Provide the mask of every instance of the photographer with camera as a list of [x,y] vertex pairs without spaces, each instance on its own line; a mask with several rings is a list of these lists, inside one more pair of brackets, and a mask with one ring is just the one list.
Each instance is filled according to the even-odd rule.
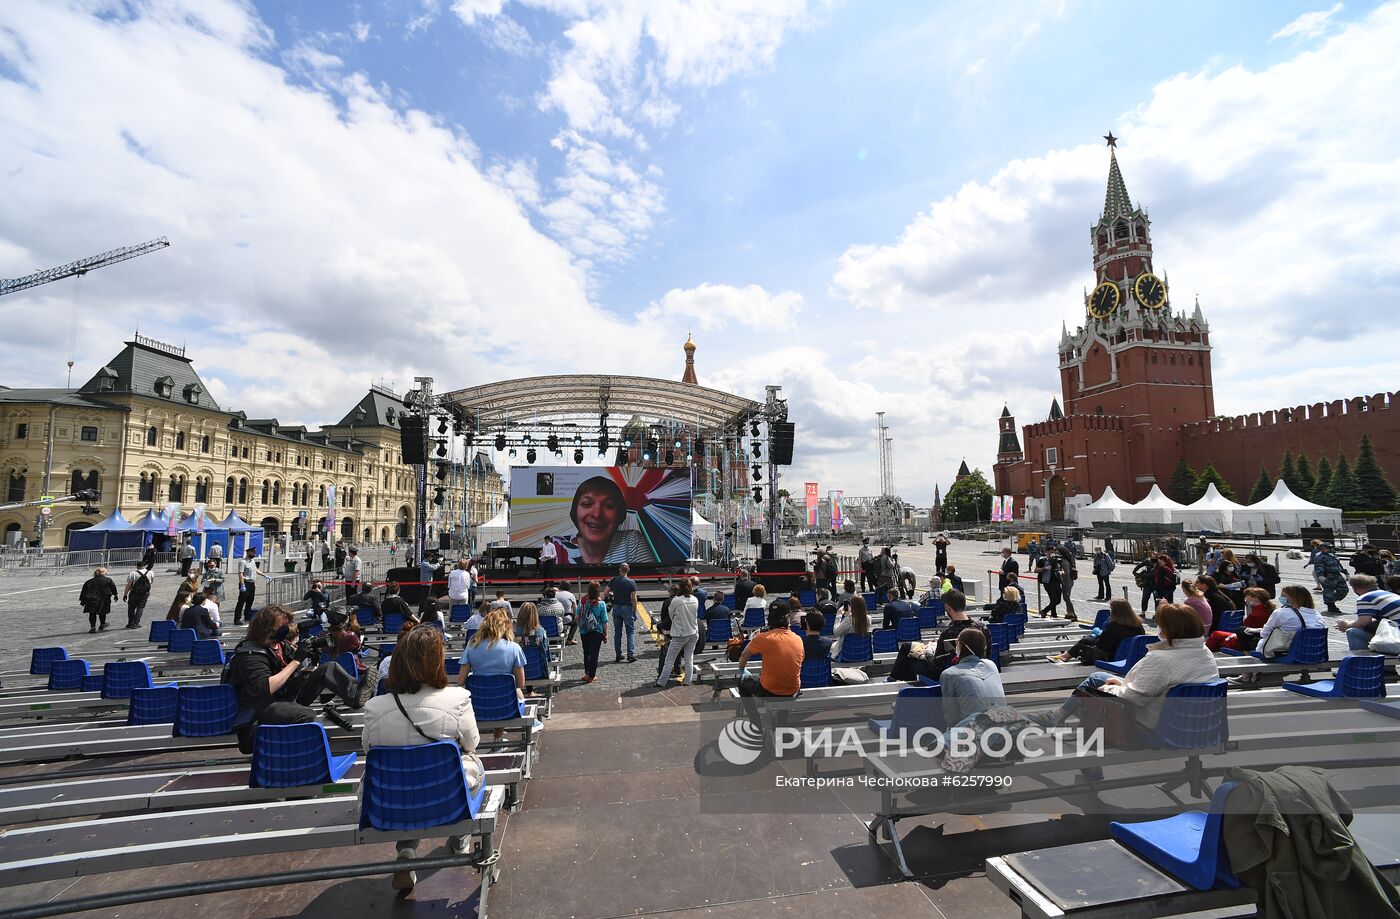
[[[235,687],[239,706],[240,742],[244,729],[250,733],[257,723],[280,724],[306,723],[315,719],[316,713],[309,707],[323,691],[331,691],[353,709],[359,709],[373,696],[379,680],[378,668],[368,667],[358,682],[334,661],[321,663],[321,654],[332,651],[330,636],[312,636],[309,631],[315,620],[293,626],[293,614],[283,606],[272,605],[263,608],[253,617],[245,640],[236,647],[222,679]],[[321,712],[331,721],[349,730],[352,725],[329,704]]]

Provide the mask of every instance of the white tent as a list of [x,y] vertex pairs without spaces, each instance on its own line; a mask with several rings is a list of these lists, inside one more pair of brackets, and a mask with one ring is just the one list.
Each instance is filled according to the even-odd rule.
[[1204,495],[1199,499],[1181,510],[1173,512],[1172,523],[1183,523],[1185,531],[1208,531],[1222,533],[1235,531],[1238,527],[1239,513],[1248,511],[1246,507],[1221,495],[1214,484],[1210,483]]
[[1155,483],[1148,495],[1141,501],[1119,511],[1119,521],[1126,523],[1153,523],[1162,524],[1175,522],[1175,513],[1184,510],[1186,506],[1168,498]]
[[509,537],[509,504],[504,502],[498,513],[489,521],[481,525],[479,529],[478,545],[484,548],[496,544],[505,544]]
[[1110,521],[1115,522],[1120,520],[1119,512],[1132,506],[1117,495],[1111,486],[1107,486],[1098,500],[1077,509],[1076,514],[1077,523],[1081,526],[1090,526],[1094,521],[1106,522]]
[[715,525],[701,516],[698,512],[692,509],[692,541],[697,543],[702,542],[714,543],[716,536]]
[[1235,514],[1235,531],[1248,533],[1290,535],[1299,533],[1302,527],[1308,526],[1315,520],[1323,526],[1340,529],[1342,524],[1342,509],[1315,504],[1293,494],[1281,478],[1277,483],[1274,490],[1267,498],[1240,511]]

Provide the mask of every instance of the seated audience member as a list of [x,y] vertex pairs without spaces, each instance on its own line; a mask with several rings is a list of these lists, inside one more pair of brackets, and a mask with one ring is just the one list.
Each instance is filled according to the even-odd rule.
[[1259,632],[1272,614],[1276,606],[1264,588],[1252,587],[1244,590],[1243,599],[1245,616],[1241,628],[1235,632],[1214,631],[1208,636],[1206,642],[1207,648],[1213,652],[1219,651],[1223,648],[1247,653],[1257,648]]
[[[449,739],[460,748],[466,781],[474,793],[484,781],[484,768],[475,751],[480,739],[469,692],[458,686],[450,685],[445,671],[443,635],[438,629],[416,629],[402,637],[391,660],[386,682],[387,693],[370,700],[365,704],[362,744],[366,753],[376,747],[414,746]],[[416,858],[419,840],[415,838],[397,841],[397,856],[399,860]],[[393,876],[393,889],[411,889],[417,881],[412,871],[400,871]],[[466,836],[455,836],[448,839],[448,850],[453,854],[463,854],[468,846]]]
[[309,588],[301,599],[308,602],[308,608],[318,614],[327,611],[330,606],[330,594],[325,588],[322,579],[315,579],[311,583]]
[[417,614],[414,618],[421,622],[438,621],[442,619],[443,604],[441,600],[430,592],[425,590]]
[[961,592],[965,592],[963,579],[957,575],[955,565],[949,564],[946,569],[945,574],[945,579],[949,585],[949,589]]
[[825,618],[818,610],[806,613],[803,620],[804,632],[802,637],[804,649],[804,659],[817,659],[830,657],[833,639],[820,634],[825,622]]
[[1234,601],[1222,590],[1213,577],[1205,575],[1197,578],[1196,586],[1211,609],[1212,615],[1212,621],[1206,627],[1207,632],[1214,631],[1214,625],[1220,622],[1221,615],[1236,608]]
[[[1290,585],[1279,591],[1278,606],[1272,612],[1263,627],[1259,629],[1256,650],[1262,650],[1268,646],[1270,636],[1279,630],[1290,637],[1283,650],[1276,650],[1272,653],[1265,652],[1267,658],[1287,654],[1287,648],[1298,631],[1304,628],[1326,628],[1326,623],[1313,607],[1313,597],[1310,591],[1300,585]],[[1256,672],[1230,678],[1230,683],[1238,685],[1248,685],[1257,683],[1263,674]]]
[[1180,581],[1184,596],[1183,604],[1194,610],[1202,621],[1203,628],[1209,634],[1215,621],[1215,614],[1210,604],[1204,597],[1195,577],[1187,576]]
[[565,614],[565,605],[558,597],[557,587],[550,585],[543,590],[543,596],[538,606],[538,616],[543,617],[553,615],[561,626],[565,624],[564,618]]
[[499,611],[506,615],[509,620],[510,616],[510,611],[497,608],[493,610],[489,610],[485,608],[485,600],[474,609],[469,617],[463,624],[464,632],[470,633],[480,629],[484,618],[490,611]]
[[[705,623],[712,619],[732,618],[733,612],[724,603],[726,593],[716,590],[709,598],[709,606],[701,611],[701,622]],[[702,623],[702,639],[704,626]]]
[[329,616],[330,621],[329,634],[336,654],[347,652],[357,654],[361,651],[363,646],[360,634],[360,628],[354,617],[332,612]]
[[376,621],[382,621],[382,614],[393,613],[398,614],[406,620],[413,617],[413,613],[408,603],[401,595],[401,589],[398,581],[388,581],[385,586],[385,595],[380,604],[379,616]]
[[939,678],[941,689],[944,723],[948,728],[956,727],[982,712],[1005,703],[1005,694],[999,671],[994,663],[987,658],[988,648],[987,634],[978,629],[965,629],[958,634],[956,649],[956,663],[943,671]]
[[749,596],[741,613],[741,619],[748,609],[755,608],[762,610],[766,609],[768,605],[766,597],[766,587],[761,584],[755,584]]
[[487,606],[487,611],[498,610],[504,611],[509,620],[513,615],[513,608],[509,601],[505,599],[505,590],[502,588],[497,588],[495,594],[495,599],[489,602]]
[[948,591],[954,589],[951,583],[946,577],[936,574],[929,579],[929,589],[920,596],[919,601],[921,606],[930,606],[934,600],[940,600]]
[[382,622],[382,610],[380,601],[374,595],[373,588],[366,582],[361,582],[359,591],[348,598],[346,603],[353,608],[366,608],[371,610],[376,622]]
[[901,644],[889,680],[915,682],[921,675],[937,680],[942,672],[956,662],[956,639],[964,629],[976,629],[985,633],[983,626],[969,618],[966,612],[966,598],[960,591],[951,590],[942,597],[951,623],[941,631],[937,639],[933,643],[907,642]]
[[815,609],[834,621],[839,611],[838,605],[831,598],[830,592],[825,588],[819,588],[817,591],[817,598]]
[[864,597],[857,595],[851,599],[849,609],[839,615],[833,629],[833,641],[830,652],[832,659],[839,659],[846,635],[854,634],[858,636],[870,634],[870,624]]
[[856,585],[854,580],[850,579],[845,579],[842,585],[842,592],[836,599],[837,607],[848,606],[851,600],[856,594]]
[[[1144,657],[1121,678],[1104,672],[1094,672],[1082,682],[1076,691],[1098,696],[1116,696],[1131,706],[1134,722],[1140,729],[1154,730],[1163,711],[1165,694],[1176,685],[1209,682],[1219,678],[1219,672],[1214,656],[1205,648],[1203,627],[1199,615],[1188,606],[1164,603],[1157,608],[1155,621],[1161,640],[1151,645]],[[1046,725],[1061,725],[1076,711],[1082,700],[1079,695],[1074,695],[1055,711],[1034,713],[1033,720]]]
[[1099,660],[1116,660],[1121,642],[1127,638],[1144,634],[1145,630],[1141,619],[1128,600],[1119,598],[1111,600],[1109,621],[1098,636],[1087,635],[1062,654],[1052,655],[1048,659],[1058,662],[1067,662],[1076,660],[1085,665],[1092,665]]
[[896,628],[899,620],[905,618],[918,618],[918,606],[910,600],[901,597],[888,600],[883,606],[883,619],[882,628]]
[[990,610],[988,621],[994,623],[1002,623],[1008,614],[1015,614],[1021,612],[1021,597],[1019,588],[1011,585],[1002,590],[1000,599],[985,608]]
[[212,600],[212,594],[202,590],[190,595],[188,604],[183,608],[179,622],[179,629],[193,629],[198,639],[208,639],[219,635],[219,626],[211,617],[209,609],[205,605],[205,600]]
[[[756,632],[752,635],[739,658],[739,675],[738,692],[745,697],[793,697],[800,691],[800,670],[804,655],[803,641],[788,627],[790,609],[787,605],[776,603],[767,612],[767,628]],[[753,655],[761,655],[761,669],[757,677],[747,672],[746,665]],[[752,710],[754,722],[758,720],[756,710]]]
[[532,645],[548,649],[548,637],[545,629],[541,626],[537,606],[533,603],[527,602],[522,604],[516,618],[513,631],[515,641],[522,646]]
[[515,678],[517,696],[523,699],[525,682],[524,674],[525,658],[521,646],[512,640],[513,626],[505,610],[497,608],[489,610],[483,619],[480,627],[464,649],[460,659],[461,668],[457,681],[458,685],[465,685],[469,674],[488,675],[510,674]]
[[1345,633],[1350,651],[1366,650],[1376,633],[1380,620],[1388,619],[1400,627],[1400,596],[1392,590],[1378,590],[1376,578],[1368,575],[1354,575],[1347,580],[1357,597],[1356,606],[1358,616],[1352,620],[1339,619],[1335,628]]

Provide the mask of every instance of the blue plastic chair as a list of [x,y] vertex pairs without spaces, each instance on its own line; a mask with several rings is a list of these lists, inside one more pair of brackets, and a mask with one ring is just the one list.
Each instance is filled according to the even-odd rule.
[[872,611],[877,607],[876,592],[865,592],[860,595],[865,601],[868,611]]
[[1213,629],[1217,631],[1223,631],[1232,633],[1243,627],[1244,615],[1244,611],[1240,610],[1227,610],[1220,613],[1219,620]]
[[168,638],[167,650],[172,653],[188,653],[192,650],[198,635],[194,629],[182,629],[176,628],[171,631]]
[[920,629],[932,629],[937,627],[938,621],[941,614],[941,601],[939,601],[939,606],[924,606],[919,608],[918,613],[918,622]]
[[486,782],[472,795],[462,765],[460,748],[453,742],[445,740],[415,746],[370,748],[361,787],[360,827],[389,832],[418,831],[475,819],[481,812],[486,797]]
[[338,756],[332,755],[327,733],[321,723],[313,722],[288,725],[259,724],[255,734],[249,782],[251,788],[288,788],[337,782],[356,761],[355,753]]
[[460,657],[448,656],[444,663],[446,674],[450,677],[454,678],[460,674],[461,666]]
[[467,687],[470,693],[474,714],[478,722],[485,722],[509,720],[523,717],[525,713],[524,703],[517,697],[515,679],[512,674],[483,675],[472,673],[467,676]]
[[47,647],[45,648],[33,648],[31,655],[31,664],[29,673],[33,675],[49,675],[53,664],[57,661],[68,660],[68,655],[66,649],[62,647]]
[[917,617],[907,617],[898,620],[895,631],[896,635],[897,643],[920,641],[922,628]]
[[900,690],[894,702],[890,719],[870,719],[868,725],[878,738],[899,736],[902,731],[910,738],[920,729],[931,728],[941,731],[945,729],[942,714],[941,703],[934,703],[928,700],[941,699],[941,686],[935,682],[921,681],[921,685],[906,687]]
[[896,629],[882,629],[874,630],[872,636],[873,650],[875,654],[897,653],[900,640]]
[[728,593],[722,600],[722,604],[732,611],[737,609],[737,599],[733,593]]
[[837,615],[829,613],[824,615],[824,622],[819,634],[829,637],[833,636]]
[[146,688],[139,687],[132,690],[130,700],[127,723],[131,725],[160,724],[174,724],[177,714],[179,689],[175,684]]
[[1010,613],[1005,616],[1003,620],[1011,629],[1012,635],[1012,641],[1020,640],[1024,635],[1027,626],[1028,616],[1024,613]]
[[733,630],[732,621],[728,618],[708,619],[707,624],[705,640],[707,644],[712,643],[726,642],[733,637]]
[[1110,617],[1110,610],[1106,608],[1097,611],[1092,625],[1080,623],[1080,628],[1085,630],[1098,629],[1102,630],[1108,624]]
[[1162,713],[1156,728],[1145,737],[1146,746],[1157,749],[1195,750],[1222,746],[1228,739],[1228,711],[1226,697],[1227,681],[1223,678],[1204,683],[1176,685],[1167,692]]
[[547,637],[554,638],[560,637],[561,633],[560,626],[560,620],[557,615],[549,614],[539,616],[540,625],[545,630]]
[[831,686],[831,662],[829,658],[815,657],[803,660],[800,670],[800,687],[804,689]]
[[1157,636],[1140,635],[1127,638],[1119,644],[1118,653],[1123,656],[1115,661],[1098,660],[1095,665],[1097,669],[1124,676],[1147,652],[1147,647],[1158,640]]
[[53,665],[49,669],[49,689],[55,689],[61,692],[77,692],[83,690],[83,681],[92,671],[88,669],[87,661],[80,657],[76,658],[64,657],[63,660],[53,661]]
[[145,661],[113,661],[107,663],[103,670],[101,689],[101,696],[105,699],[130,699],[132,691],[137,688],[153,688],[153,682],[149,667]]
[[845,635],[839,659],[839,663],[855,663],[868,661],[873,659],[873,641],[870,635],[861,636],[852,633]]
[[764,627],[766,620],[765,610],[760,607],[749,607],[744,610],[744,614],[742,622],[742,627],[746,629],[760,629]]
[[227,735],[233,732],[238,713],[236,694],[232,684],[211,684],[180,687],[173,735],[195,737]]
[[358,678],[360,671],[359,662],[354,652],[346,651],[336,655],[335,661],[352,677]]
[[373,609],[365,607],[357,607],[355,614],[357,624],[362,630],[374,627],[376,624]]
[[454,603],[451,607],[449,618],[450,623],[462,623],[467,621],[472,615],[472,608],[470,604],[466,603]]
[[798,592],[798,597],[799,601],[804,608],[813,608],[816,604],[817,595],[815,589],[803,589]]
[[100,693],[103,683],[104,678],[102,673],[88,675],[83,677],[81,687],[81,691],[86,692],[95,692]]
[[1378,655],[1352,655],[1342,659],[1332,679],[1319,680],[1306,684],[1285,682],[1282,687],[1288,691],[1317,698],[1384,698],[1387,694],[1384,679],[1385,657]]
[[168,642],[170,634],[175,630],[177,623],[171,620],[152,620],[149,627],[148,640],[154,643],[163,644]]
[[190,654],[190,664],[210,666],[216,665],[223,666],[226,662],[223,647],[218,639],[211,638],[207,639],[196,640]]
[[383,616],[383,631],[387,634],[392,634],[396,635],[403,627],[405,620],[401,614],[395,613],[385,613]]
[[1281,656],[1264,659],[1261,650],[1252,651],[1251,655],[1268,663],[1298,665],[1323,663],[1328,660],[1327,628],[1305,628],[1296,632],[1287,652]]
[[1212,797],[1209,812],[1191,811],[1163,819],[1131,824],[1110,822],[1110,833],[1114,839],[1146,860],[1196,889],[1203,891],[1217,887],[1232,889],[1240,887],[1239,881],[1233,876],[1222,837],[1223,819],[1226,801],[1238,783],[1228,782],[1221,784]]
[[525,659],[524,676],[527,681],[548,681],[550,677],[548,662],[545,653],[545,648],[540,645],[524,645],[523,650]]
[[385,658],[393,654],[396,647],[396,642],[386,642],[378,644],[375,648],[381,661]]
[[1010,649],[1012,628],[1008,623],[988,623],[987,627],[991,648],[999,653]]

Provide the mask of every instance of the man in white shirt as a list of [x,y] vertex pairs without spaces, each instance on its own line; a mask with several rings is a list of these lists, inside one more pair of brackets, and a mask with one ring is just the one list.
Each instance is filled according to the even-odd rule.
[[547,581],[551,579],[555,563],[557,559],[557,549],[552,539],[546,538],[541,545],[539,569],[541,577]]
[[255,558],[255,552],[254,548],[248,548],[245,553],[245,558],[238,563],[238,584],[239,596],[234,610],[235,618],[235,625],[240,624],[244,621],[245,614],[249,622],[253,617],[253,606],[256,590],[256,578],[258,574]]
[[223,552],[221,545],[216,540],[209,545],[208,558],[215,562],[216,567],[222,568]]
[[448,598],[452,605],[466,604],[470,603],[471,578],[469,570],[469,561],[465,559],[460,559],[449,573],[447,578]]
[[360,592],[363,569],[363,564],[358,555],[358,548],[353,546],[348,549],[348,556],[344,565],[344,575],[346,595],[347,600]]

